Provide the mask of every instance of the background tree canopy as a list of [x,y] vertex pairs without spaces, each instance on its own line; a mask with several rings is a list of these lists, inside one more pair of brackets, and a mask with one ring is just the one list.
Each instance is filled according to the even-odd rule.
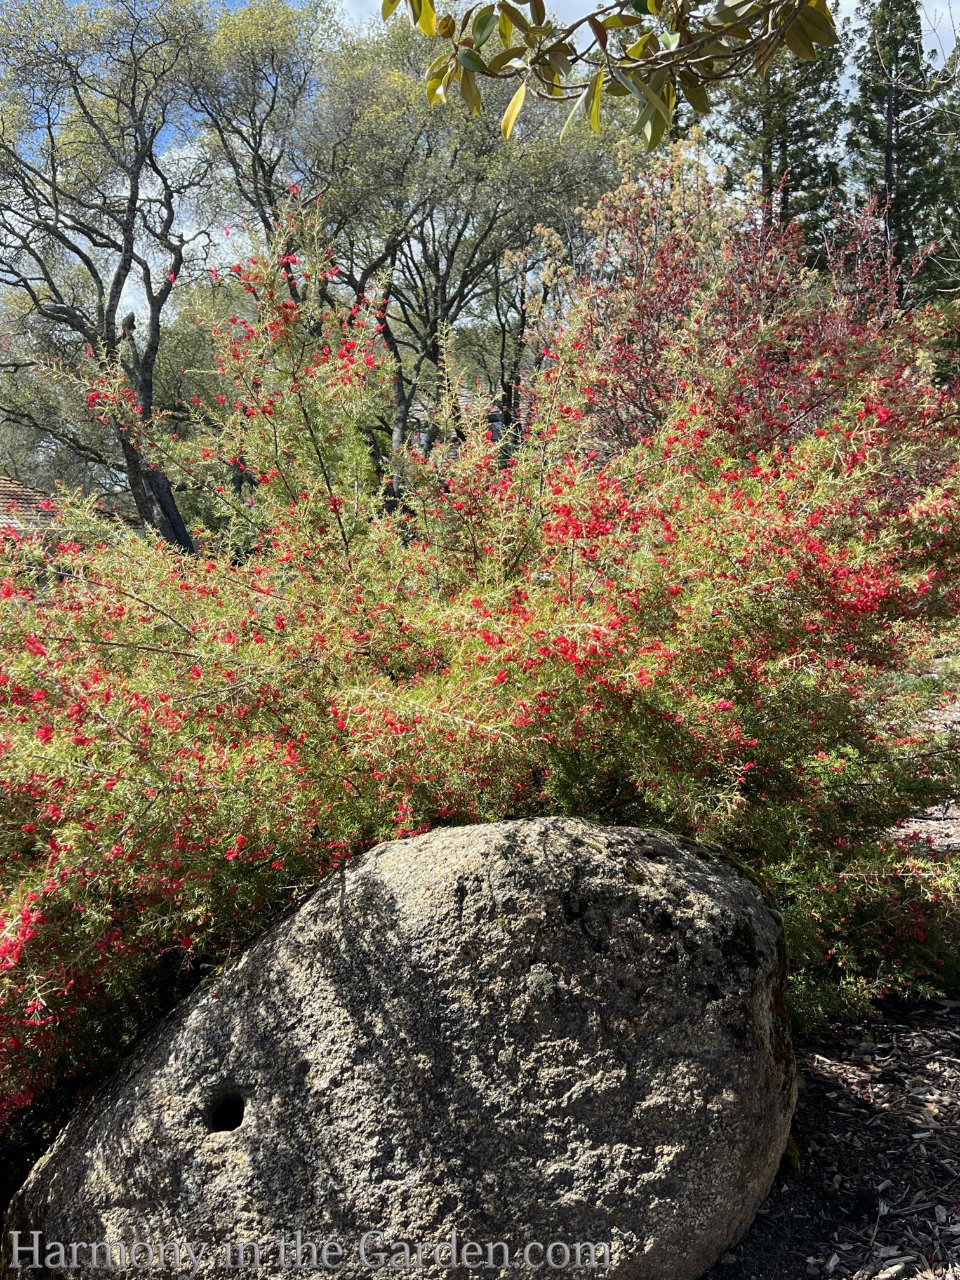
[[[390,402],[369,429],[368,445],[380,475],[397,484],[396,454],[415,436],[429,445],[439,393],[452,380],[492,396],[502,420],[510,422],[523,376],[544,358],[523,339],[533,310],[549,302],[540,225],[558,234],[576,258],[590,242],[574,211],[617,183],[620,162],[664,137],[688,135],[713,97],[701,146],[725,166],[729,190],[759,182],[779,223],[800,219],[813,251],[834,224],[838,202],[884,204],[888,243],[901,261],[940,240],[917,282],[927,290],[953,287],[957,166],[949,159],[956,134],[951,65],[937,70],[921,46],[919,9],[879,0],[862,11],[858,31],[828,38],[817,5],[702,8],[615,5],[574,25],[581,59],[557,51],[562,29],[533,5],[461,8],[451,35],[424,38],[433,23],[428,5],[359,32],[324,1],[252,0],[229,10],[200,0],[133,0],[79,9],[63,0],[16,1],[2,15],[0,139],[0,470],[47,489],[63,478],[137,516],[187,552],[194,548],[193,529],[212,519],[204,498],[170,460],[169,433],[203,385],[210,347],[190,318],[250,226],[269,234],[286,199],[317,204],[335,272],[326,282],[328,301],[384,296],[383,337],[397,364]],[[37,377],[38,363],[73,362],[89,346],[106,362],[120,358],[139,408],[143,439],[92,417],[68,386]],[[589,90],[565,129],[556,107],[586,68]],[[483,82],[490,109],[479,114],[471,85]],[[522,113],[514,110],[520,80],[529,86]],[[448,104],[438,76],[461,89]],[[760,21],[782,22],[760,38]],[[849,103],[844,68],[855,73]],[[450,46],[437,65],[437,40]],[[499,125],[510,115],[509,144]]]

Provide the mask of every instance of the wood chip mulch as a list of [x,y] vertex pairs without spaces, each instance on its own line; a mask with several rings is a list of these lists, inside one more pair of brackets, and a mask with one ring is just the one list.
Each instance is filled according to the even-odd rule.
[[802,1280],[808,1277],[831,1277],[835,1280],[960,1280],[960,1000],[940,1000],[921,1006],[882,1009],[877,1020],[829,1038],[797,1038],[796,1045],[801,1088],[793,1129],[799,1168],[786,1156],[774,1185],[745,1240],[708,1273],[709,1280]]

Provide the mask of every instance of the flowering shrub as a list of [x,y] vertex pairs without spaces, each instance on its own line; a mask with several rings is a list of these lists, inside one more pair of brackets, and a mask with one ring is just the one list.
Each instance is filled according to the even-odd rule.
[[[484,424],[465,428],[465,439],[403,458],[403,505],[384,503],[368,437],[391,372],[377,339],[377,311],[361,299],[338,314],[320,306],[323,256],[267,248],[233,271],[222,316],[205,318],[216,342],[218,387],[181,440],[162,442],[167,466],[206,490],[223,531],[195,558],[131,537],[67,503],[56,544],[8,533],[0,579],[4,642],[0,687],[3,1115],[11,1116],[42,1088],[93,1062],[98,1029],[129,1037],[154,1007],[158,975],[223,959],[281,905],[359,849],[434,826],[555,812],[668,828],[722,841],[773,882],[790,914],[796,961],[870,992],[940,981],[932,930],[953,928],[956,874],[947,859],[904,882],[912,852],[879,839],[887,826],[956,790],[957,754],[924,716],[952,696],[928,657],[953,645],[960,563],[956,513],[957,399],[927,374],[922,353],[943,324],[933,311],[890,325],[888,313],[805,271],[798,246],[774,241],[708,191],[711,225],[685,221],[682,168],[606,202],[601,246],[619,270],[569,281],[563,328],[549,336],[550,366],[529,389],[522,433],[494,444]],[[92,410],[137,424],[119,373],[90,364],[83,378]],[[687,274],[671,295],[637,282],[644,237],[670,223],[654,269]],[[654,339],[629,329],[646,300],[673,299]]]

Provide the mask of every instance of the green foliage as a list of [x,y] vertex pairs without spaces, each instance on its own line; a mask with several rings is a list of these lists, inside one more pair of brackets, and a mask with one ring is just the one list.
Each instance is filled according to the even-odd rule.
[[[104,1065],[96,1045],[106,1024],[122,1039],[141,1025],[162,973],[220,962],[317,878],[372,843],[436,826],[558,812],[718,839],[767,879],[783,910],[800,983],[868,994],[941,988],[944,955],[958,940],[956,865],[884,839],[890,824],[957,790],[956,736],[927,717],[953,697],[948,674],[917,676],[932,649],[955,646],[960,567],[955,481],[958,458],[956,393],[934,386],[917,351],[944,323],[932,311],[893,324],[885,307],[807,270],[802,249],[681,169],[605,200],[597,279],[577,285],[518,425],[497,445],[481,419],[447,434],[430,455],[400,453],[404,504],[388,503],[366,431],[389,395],[394,368],[379,339],[383,313],[367,304],[336,311],[325,300],[330,266],[315,219],[282,209],[282,232],[230,272],[246,306],[218,307],[204,318],[216,360],[180,439],[140,446],[206,495],[212,519],[193,557],[110,528],[71,504],[57,540],[6,538],[0,584],[4,628],[0,700],[4,1106],[10,1115],[54,1081]],[[95,417],[137,418],[123,370],[90,360],[74,377]],[[617,397],[641,379],[654,385],[633,440],[608,438]],[[629,340],[640,301],[648,315],[669,304],[672,321],[646,346]]]
[[842,138],[845,110],[841,86],[846,41],[824,50],[815,61],[806,61],[789,52],[778,57],[761,82],[733,80],[715,89],[717,110],[705,123],[705,133],[724,161],[728,187],[743,190],[747,174],[754,173],[769,202],[770,213],[784,225],[797,218],[811,247],[816,247],[831,220],[833,206],[843,198]]
[[[668,133],[680,92],[697,112],[708,110],[707,85],[732,75],[755,71],[762,77],[784,45],[801,59],[811,60],[838,42],[833,19],[824,0],[782,1],[764,7],[743,2],[695,5],[651,0],[646,4],[632,2],[590,10],[566,25],[547,17],[543,0],[520,0],[519,7],[504,0],[469,7],[462,13],[443,15],[438,23],[430,0],[405,0],[410,22],[426,36],[449,42],[449,48],[436,57],[425,74],[428,101],[444,101],[454,85],[471,113],[482,111],[481,82],[518,80],[540,99],[573,101],[567,124],[581,112],[595,133],[601,132],[601,109],[607,95],[634,97],[638,114],[631,130],[652,151]],[[384,0],[382,15],[386,20],[398,9],[400,0]],[[496,30],[501,50],[493,56],[484,48]],[[524,99],[516,91],[509,111],[518,112]]]
[[849,111],[850,127],[849,141],[853,177],[868,197],[874,196],[885,209],[884,219],[889,244],[895,245],[899,260],[905,262],[926,245],[934,230],[931,216],[941,195],[942,172],[936,125],[939,84],[923,44],[921,8],[915,0],[867,0],[858,9],[855,92]]

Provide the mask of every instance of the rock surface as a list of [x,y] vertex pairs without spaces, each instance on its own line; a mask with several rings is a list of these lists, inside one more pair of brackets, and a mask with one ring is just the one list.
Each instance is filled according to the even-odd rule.
[[[93,1100],[76,1114],[14,1200],[5,1226],[3,1276],[64,1274],[51,1243],[143,1243],[122,1274],[190,1274],[186,1244],[207,1246],[194,1275],[220,1278],[245,1272],[272,1280],[292,1273],[280,1264],[279,1239],[338,1243],[325,1257],[346,1277],[370,1276],[359,1250],[365,1232],[367,1261],[403,1261],[406,1241],[415,1277],[418,1241],[427,1275],[500,1275],[504,1242],[523,1271],[546,1258],[529,1244],[551,1245],[555,1265],[582,1243],[607,1244],[616,1280],[693,1280],[746,1231],[778,1168],[795,1102],[794,1062],[782,1002],[783,950],[779,923],[754,884],[716,849],[651,831],[601,827],[574,820],[546,819],[438,831],[380,846],[355,861],[249,947],[235,966],[188,999]],[[52,1266],[19,1274],[8,1267],[12,1231]],[[460,1265],[437,1269],[433,1248],[451,1237],[456,1232]],[[84,1247],[70,1276],[109,1275]],[[175,1242],[183,1247],[179,1272],[170,1249],[150,1269],[147,1250]],[[253,1252],[226,1254],[227,1238],[260,1246],[260,1271]]]

